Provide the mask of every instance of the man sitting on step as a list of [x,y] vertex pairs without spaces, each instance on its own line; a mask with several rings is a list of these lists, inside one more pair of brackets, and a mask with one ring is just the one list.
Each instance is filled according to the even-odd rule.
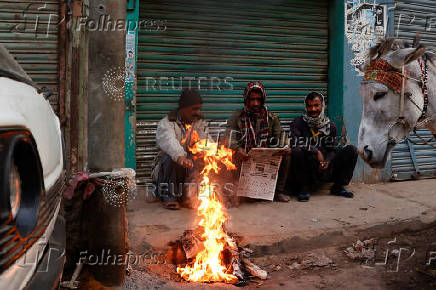
[[316,92],[310,92],[305,99],[305,111],[291,123],[289,135],[289,142],[292,149],[290,170],[288,174],[290,184],[299,201],[304,202],[309,200],[308,186],[323,181],[333,181],[334,183],[330,190],[331,194],[349,198],[353,198],[353,193],[344,188],[351,180],[358,156],[357,149],[352,145],[348,145],[338,151],[337,130],[335,125],[324,113],[325,104],[323,95]]
[[[261,82],[249,82],[244,91],[244,108],[234,112],[227,122],[227,126],[226,135],[228,142],[227,146],[236,151],[236,159],[242,161],[247,160],[249,151],[255,147],[267,147],[273,144],[276,146],[280,143],[281,138],[285,137],[277,114],[270,112],[265,105],[266,96],[266,92]],[[284,157],[281,163],[276,188],[275,199],[282,202],[286,202],[290,201],[290,197],[285,192],[285,188],[286,182],[289,162],[288,157],[289,159],[290,149],[284,149],[280,154]]]
[[194,180],[198,173],[198,169],[194,169],[194,163],[189,153],[188,147],[190,143],[190,132],[197,131],[201,139],[208,137],[208,132],[207,123],[203,118],[201,114],[202,99],[198,91],[194,89],[184,89],[180,96],[177,109],[170,112],[159,122],[156,133],[156,140],[157,146],[160,150],[154,161],[154,167],[152,173],[152,178],[156,185],[155,196],[159,196],[167,209],[180,209],[180,202],[184,202],[189,207],[194,207],[197,200],[196,190],[188,190],[193,187],[186,184]]

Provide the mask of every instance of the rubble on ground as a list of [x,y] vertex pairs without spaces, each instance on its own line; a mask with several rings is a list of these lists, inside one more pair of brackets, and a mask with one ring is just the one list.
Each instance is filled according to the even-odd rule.
[[294,270],[298,270],[311,269],[315,267],[325,267],[334,265],[333,260],[328,257],[324,254],[319,254],[311,253],[306,256],[302,258],[297,258],[297,261],[293,262],[289,267],[289,269]]
[[375,258],[375,246],[376,242],[377,242],[375,238],[367,240],[363,241],[363,242],[359,240],[354,243],[353,243],[352,247],[349,247],[344,250],[345,253],[350,259],[355,260],[366,261],[371,260]]

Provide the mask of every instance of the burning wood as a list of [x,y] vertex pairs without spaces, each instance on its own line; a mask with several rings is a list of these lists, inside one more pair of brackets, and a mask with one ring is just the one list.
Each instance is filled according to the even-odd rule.
[[183,250],[188,261],[186,267],[177,267],[177,272],[185,281],[206,282],[218,282],[235,283],[244,279],[242,268],[246,268],[251,273],[255,273],[254,275],[266,278],[266,272],[249,262],[242,265],[242,257],[237,245],[233,238],[225,232],[224,225],[227,220],[227,216],[223,206],[213,185],[212,173],[218,174],[220,170],[224,167],[228,170],[235,170],[236,168],[232,161],[233,151],[225,147],[207,139],[199,139],[197,132],[195,130],[191,132],[189,151],[195,156],[194,159],[202,158],[204,162],[204,167],[201,173],[201,189],[198,195],[200,204],[197,210],[198,220],[197,228],[193,231],[186,231],[181,238],[179,242]]
[[247,259],[245,259],[243,260],[245,267],[245,269],[252,275],[264,280],[267,278],[267,271],[263,270],[256,265],[252,263]]
[[[220,256],[223,266],[227,269],[227,273],[234,275],[237,279],[231,281],[221,280],[228,283],[245,282],[249,276],[257,277],[263,280],[267,279],[268,273],[250,261],[248,257],[254,252],[247,248],[242,248],[238,246],[231,234],[228,235],[230,239],[223,249]],[[194,230],[186,230],[180,238],[180,239],[175,242],[170,243],[167,254],[169,257],[168,262],[175,264],[185,264],[192,265],[195,263],[197,255],[203,251],[204,251],[204,240],[202,237],[202,231],[200,227],[198,227]],[[192,280],[188,280],[181,276],[188,281],[194,281]],[[208,281],[200,281],[204,283]]]
[[198,253],[204,250],[204,245],[203,243],[201,230],[202,229],[198,228],[194,231],[188,230],[184,232],[183,237],[182,235],[181,241],[182,247],[186,257],[186,259],[191,259],[196,257]]

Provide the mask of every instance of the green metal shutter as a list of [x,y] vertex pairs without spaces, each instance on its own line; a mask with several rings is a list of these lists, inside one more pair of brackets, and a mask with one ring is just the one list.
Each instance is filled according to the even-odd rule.
[[[436,46],[436,34],[434,29],[427,29],[428,25],[433,25],[431,20],[433,19],[436,12],[436,2],[429,0],[407,0],[403,1],[396,1],[395,12],[395,36],[401,39],[411,42],[415,36],[417,31],[421,33],[421,43],[432,46]],[[395,147],[392,154],[391,172],[393,180],[401,180],[423,178],[436,177],[436,150],[428,145],[416,145],[410,142],[403,142]],[[418,130],[417,134],[426,140],[432,139],[432,135],[430,131],[426,130]],[[412,141],[418,143],[423,143],[414,133],[408,135]],[[433,139],[431,143],[436,146],[436,140]]]
[[[155,154],[154,134],[157,121],[165,116],[167,112],[176,108],[181,88],[188,85],[188,80],[180,79],[184,77],[207,78],[201,81],[200,91],[204,99],[203,112],[207,119],[224,122],[234,110],[242,108],[242,92],[248,81],[257,80],[262,81],[267,91],[267,105],[270,111],[278,113],[281,121],[290,120],[300,114],[303,109],[303,98],[309,91],[316,90],[326,94],[328,79],[328,1],[242,1],[237,3],[232,1],[144,1],[140,0],[140,17],[146,28],[150,28],[151,20],[165,22],[165,28],[139,29],[137,73],[138,85],[136,94],[137,140],[137,173],[139,183],[149,178],[150,162]],[[169,77],[169,86],[164,79],[160,86],[152,87],[153,79],[158,80],[162,77]],[[213,76],[221,81],[220,89],[211,86]],[[192,81],[190,85],[194,87],[199,83]]]
[[56,112],[58,111],[59,77],[58,52],[58,35],[60,8],[60,0],[39,0],[35,1],[11,0],[0,0],[0,41],[18,61],[26,72],[37,84],[50,90],[54,93],[50,98],[51,103]]

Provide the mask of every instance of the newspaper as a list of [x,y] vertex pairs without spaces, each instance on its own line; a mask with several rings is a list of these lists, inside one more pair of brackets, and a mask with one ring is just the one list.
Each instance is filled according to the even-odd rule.
[[250,159],[242,163],[238,188],[238,196],[242,196],[252,198],[269,200],[273,200],[282,156],[276,154],[284,149],[282,148],[252,148],[248,154]]

